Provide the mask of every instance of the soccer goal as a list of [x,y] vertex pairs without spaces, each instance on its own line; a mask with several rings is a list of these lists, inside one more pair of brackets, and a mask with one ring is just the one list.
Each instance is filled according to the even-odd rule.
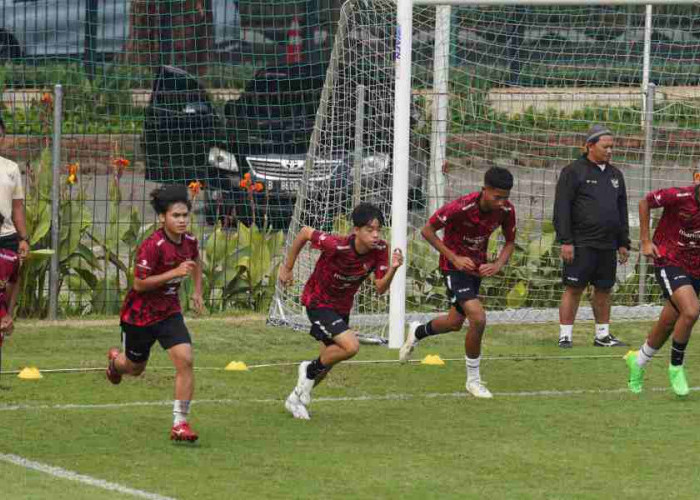
[[[287,245],[302,225],[343,233],[351,229],[347,216],[357,201],[377,202],[387,216],[387,241],[405,251],[407,261],[395,278],[389,297],[377,297],[366,282],[356,299],[351,323],[362,331],[388,337],[390,348],[401,345],[406,320],[424,320],[448,309],[436,254],[422,238],[419,231],[433,211],[448,201],[481,188],[484,171],[495,164],[510,169],[516,180],[511,195],[518,217],[517,249],[506,268],[498,275],[483,281],[481,291],[490,322],[539,322],[556,320],[561,291],[559,251],[551,224],[555,184],[560,170],[580,155],[586,129],[602,122],[616,133],[613,163],[623,170],[627,183],[633,251],[628,264],[619,266],[614,296],[613,320],[651,318],[659,311],[660,296],[644,260],[635,249],[638,236],[637,203],[647,190],[692,183],[700,151],[700,5],[690,0],[663,1],[609,0],[605,1],[541,0],[349,0],[343,6]],[[278,289],[270,311],[271,321],[304,328],[308,324],[298,297],[318,255],[308,248],[298,262],[294,287]],[[503,240],[497,231],[489,242],[489,253],[495,256]],[[579,319],[593,318],[585,299],[579,311]]]

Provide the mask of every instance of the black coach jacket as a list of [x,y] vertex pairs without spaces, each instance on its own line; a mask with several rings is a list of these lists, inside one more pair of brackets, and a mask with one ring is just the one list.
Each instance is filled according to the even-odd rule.
[[622,172],[608,163],[604,171],[584,155],[563,169],[557,182],[553,218],[557,239],[562,244],[573,244],[580,247],[590,247],[600,249],[616,249],[620,247],[630,247],[626,188]]

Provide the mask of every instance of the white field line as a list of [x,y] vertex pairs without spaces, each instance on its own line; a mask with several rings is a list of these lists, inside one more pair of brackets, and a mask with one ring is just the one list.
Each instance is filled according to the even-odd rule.
[[78,482],[106,490],[141,498],[153,500],[174,500],[173,498],[132,488],[75,472],[58,467],[34,461],[12,454],[6,454],[0,453],[0,461],[6,462],[15,465],[40,472],[59,478]]
[[[48,410],[93,410],[118,409],[140,407],[150,407],[169,406],[173,404],[172,400],[162,400],[158,401],[142,401],[119,403],[87,404],[43,404],[39,405],[29,404],[13,404],[0,405],[0,412]],[[467,398],[471,397],[465,392],[450,392],[446,393],[429,393],[421,394],[393,393],[382,395],[350,396],[344,397],[322,397],[314,398],[314,402],[320,403],[407,400],[449,398]],[[599,395],[622,394],[629,392],[627,388],[617,388],[613,389],[584,389],[521,391],[493,392],[494,396],[507,398],[560,397],[586,395]],[[249,399],[212,399],[194,400],[192,404],[201,405],[236,405],[248,403],[277,404],[283,403],[284,399],[274,398],[251,398]],[[669,390],[666,386],[644,389],[649,392],[665,392]],[[691,387],[690,391],[700,391],[700,387]]]
[[[491,357],[483,355],[482,360],[487,361],[535,361],[558,360],[581,359],[616,359],[622,357],[616,354],[608,355],[578,355],[566,356],[562,355],[550,356],[497,356]],[[99,372],[104,371],[105,367],[88,367],[84,368],[72,368],[40,369],[41,373],[76,373]],[[343,362],[344,365],[353,364],[397,364],[401,362],[397,359],[390,359],[386,360],[352,360]],[[298,365],[300,361],[294,361],[292,362],[283,362],[248,365],[248,369],[254,369],[275,367],[294,366]],[[225,367],[198,367],[194,366],[194,371],[224,371]],[[166,370],[172,370],[172,366],[148,366],[147,371]],[[0,371],[0,375],[11,374],[18,374],[21,370],[8,370],[4,371]],[[444,362],[464,361],[464,358],[443,358]],[[410,360],[409,364],[419,364],[421,360]]]

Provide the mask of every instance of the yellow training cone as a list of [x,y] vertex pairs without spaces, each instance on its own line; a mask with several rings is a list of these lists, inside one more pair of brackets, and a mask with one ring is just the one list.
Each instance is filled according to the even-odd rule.
[[440,356],[436,354],[437,355],[427,355],[421,362],[421,364],[428,365],[444,366],[445,362],[442,360]]
[[247,365],[242,361],[232,361],[226,366],[225,370],[228,371],[247,371],[248,369]]
[[18,378],[26,380],[37,380],[43,378],[38,368],[34,367],[24,367],[18,375]]

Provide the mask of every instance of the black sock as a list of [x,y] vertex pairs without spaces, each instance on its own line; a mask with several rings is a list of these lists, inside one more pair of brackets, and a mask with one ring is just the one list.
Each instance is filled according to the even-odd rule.
[[431,323],[430,321],[425,324],[421,325],[416,329],[415,334],[416,340],[420,340],[426,337],[431,336],[437,334],[432,329]]
[[306,375],[308,379],[313,380],[320,374],[326,370],[328,370],[326,366],[322,364],[319,357],[311,362],[307,367]]
[[683,364],[684,356],[687,343],[683,344],[679,343],[675,340],[672,341],[671,356],[671,365],[676,366]]

